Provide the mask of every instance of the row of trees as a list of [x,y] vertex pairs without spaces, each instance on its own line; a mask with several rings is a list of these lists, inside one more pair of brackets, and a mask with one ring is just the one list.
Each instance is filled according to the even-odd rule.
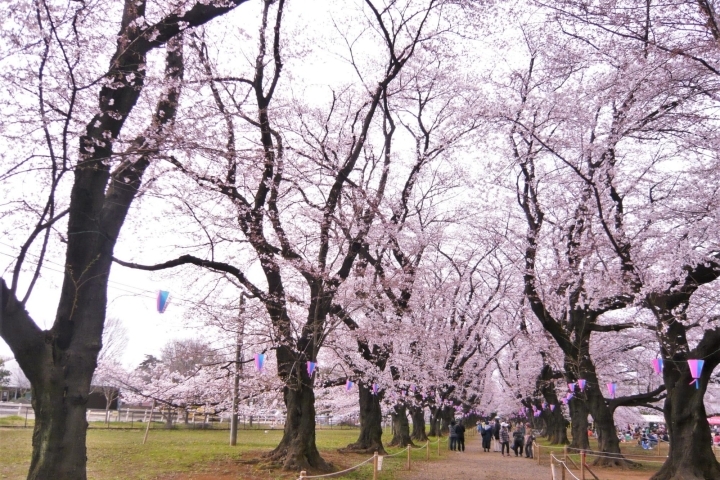
[[[238,8],[244,1],[67,3],[61,0],[18,1],[2,28],[5,111],[1,180],[5,200],[1,217],[16,253],[1,284],[0,331],[32,385],[36,422],[29,478],[85,478],[85,403],[93,376],[105,384],[120,379],[128,392],[176,407],[211,404],[228,409],[239,395],[272,404],[280,393],[286,414],[284,436],[270,457],[289,469],[328,469],[315,444],[316,401],[333,402],[348,381],[356,382],[361,430],[353,451],[383,450],[380,424],[384,411],[393,416],[394,443],[404,445],[425,436],[424,410],[431,411],[430,433],[437,434],[456,415],[541,409],[540,420],[553,442],[567,442],[565,413],[571,418],[574,447],[588,448],[587,417],[593,415],[601,449],[613,464],[623,465],[613,414],[619,406],[663,406],[673,442],[668,459],[656,478],[715,478],[720,471],[709,445],[704,398],[720,353],[714,282],[720,274],[717,248],[716,19],[712,3],[690,1],[671,6],[649,2],[578,2],[562,0],[506,11],[507,6],[442,0],[362,1],[308,11],[300,4],[266,0]],[[219,344],[201,357],[168,352],[128,374],[102,354],[108,281],[113,262],[120,268],[171,272],[195,301],[191,319]],[[64,256],[57,312],[51,328],[42,330],[27,311],[36,285],[49,286],[43,274]],[[691,386],[687,359],[706,360],[699,388]],[[561,408],[565,385],[583,379],[588,385]],[[247,371],[254,353],[269,354],[266,374]],[[664,359],[663,382],[652,376],[650,361]],[[604,384],[616,381],[620,394],[610,399]],[[241,393],[233,393],[233,378],[242,370]]]

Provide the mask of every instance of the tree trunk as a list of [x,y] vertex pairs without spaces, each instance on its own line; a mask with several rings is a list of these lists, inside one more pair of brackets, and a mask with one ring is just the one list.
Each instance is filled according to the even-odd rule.
[[287,414],[283,437],[278,445],[268,456],[273,460],[281,463],[283,468],[289,470],[305,470],[314,469],[324,471],[329,471],[331,467],[322,459],[316,446],[316,430],[315,419],[316,415],[314,390],[308,381],[307,372],[303,369],[299,369],[304,381],[297,387],[293,389],[286,385],[283,390]]
[[[604,456],[596,458],[593,465],[604,466],[604,467],[615,466],[625,468],[629,466],[629,462],[623,458],[620,448],[620,443],[614,421],[614,408],[610,408],[601,394],[592,386],[588,386],[587,391],[588,401],[595,425],[595,429],[598,437],[598,450]],[[616,459],[606,457],[619,457]]]
[[703,371],[700,389],[688,384],[692,380],[685,365],[682,373],[678,372],[667,360],[664,372],[667,395],[664,406],[664,412],[670,438],[670,444],[668,456],[664,464],[650,480],[695,480],[720,478],[720,466],[712,450],[710,429],[703,400],[706,388],[712,369]]
[[[86,431],[88,425],[86,419],[86,406],[93,369],[85,365],[84,376],[82,370],[71,377],[66,375],[67,356],[62,363],[54,366],[50,362],[46,362],[47,368],[43,369],[42,380],[34,379],[32,386],[32,403],[35,414],[35,423],[32,440],[33,449],[28,480],[67,479],[86,479]],[[77,368],[82,368],[82,363],[78,361],[73,363]]]
[[445,406],[441,411],[441,432],[449,434],[449,430],[450,422],[454,419],[455,413],[453,407]]
[[393,437],[389,445],[403,447],[410,445],[414,445],[410,437],[410,432],[407,414],[407,407],[403,404],[396,404],[391,414],[393,425]]
[[431,412],[430,421],[430,427],[429,436],[437,437],[441,436],[441,423],[440,416],[441,410],[438,408],[430,407],[430,414]]
[[546,424],[546,437],[551,445],[566,445],[570,443],[567,434],[568,421],[564,417],[560,408],[556,407],[554,411],[548,410],[544,411],[542,416]]
[[570,446],[572,448],[588,450],[590,449],[588,437],[588,421],[587,419],[589,411],[586,403],[580,399],[574,398],[569,401],[570,408],[572,439]]
[[373,395],[370,387],[364,384],[359,382],[358,384],[360,412],[360,431],[358,440],[354,443],[349,445],[345,448],[339,450],[342,452],[365,453],[372,453],[376,451],[380,454],[386,454],[382,444],[382,412],[381,408],[382,394],[380,391],[377,395]]
[[411,439],[421,442],[426,442],[428,438],[425,427],[424,410],[422,406],[417,406],[409,408],[411,414],[413,425]]

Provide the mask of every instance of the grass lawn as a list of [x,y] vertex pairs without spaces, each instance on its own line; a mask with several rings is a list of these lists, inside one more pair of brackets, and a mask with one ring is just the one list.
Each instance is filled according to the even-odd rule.
[[[151,430],[146,445],[142,445],[144,430],[119,430],[89,429],[88,434],[88,478],[95,480],[127,479],[198,480],[220,479],[224,480],[235,479],[253,480],[268,479],[296,479],[298,474],[281,471],[263,461],[262,454],[269,451],[277,445],[283,435],[281,430],[239,430],[237,447],[229,447],[229,431],[197,430]],[[26,477],[31,454],[31,429],[0,428],[0,479],[20,480]],[[338,454],[337,449],[357,440],[358,430],[322,429],[317,432],[318,447],[326,460],[331,462],[338,470],[353,466],[367,459],[367,455]],[[396,478],[394,472],[405,468],[405,453],[393,458],[386,458],[380,476],[381,480],[392,480]],[[333,478],[356,479],[366,479],[372,476],[371,463],[345,476]],[[412,462],[425,462],[425,450],[412,451]],[[431,452],[431,461],[437,459],[436,446]],[[394,453],[400,449],[390,449],[388,453]],[[390,439],[389,431],[383,438]],[[443,444],[443,451],[448,448]]]

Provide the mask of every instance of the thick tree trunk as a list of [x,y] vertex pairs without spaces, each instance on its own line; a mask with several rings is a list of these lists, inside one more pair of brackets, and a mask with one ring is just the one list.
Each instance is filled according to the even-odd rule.
[[667,360],[664,375],[667,394],[664,407],[664,412],[667,423],[670,442],[668,457],[659,471],[650,480],[703,480],[720,478],[720,466],[712,450],[710,429],[706,417],[706,412],[703,400],[707,384],[711,371],[704,371],[700,389],[688,384],[692,379],[688,374],[686,365],[681,375]]
[[407,414],[407,408],[403,403],[395,405],[391,414],[393,425],[393,437],[389,445],[394,446],[404,447],[408,445],[414,445],[410,436],[409,424]]
[[587,419],[589,411],[586,403],[580,399],[574,398],[569,401],[570,407],[572,441],[570,445],[571,448],[589,450],[588,429],[589,424]]
[[546,437],[551,445],[566,445],[570,443],[567,434],[568,421],[564,417],[560,408],[556,407],[554,411],[547,410],[543,412],[542,416],[546,423]]
[[70,363],[82,369],[82,362],[68,362],[67,356],[62,363],[54,366],[47,362],[41,379],[34,379],[32,386],[32,403],[35,414],[35,423],[32,442],[33,449],[28,480],[67,479],[86,479],[86,431],[88,425],[86,419],[86,408],[93,368],[85,366],[85,375],[80,371],[71,376],[67,375],[65,367]]
[[370,387],[358,382],[360,414],[360,433],[357,441],[340,450],[342,452],[372,453],[376,451],[380,454],[386,454],[382,444],[382,413],[381,406],[382,394],[380,391],[377,395],[373,395]]
[[[614,409],[609,407],[607,403],[603,397],[595,388],[589,387],[587,392],[590,409],[595,424],[595,428],[598,438],[598,451],[602,453],[601,457],[596,458],[593,465],[604,466],[604,467],[613,466],[625,468],[629,466],[629,462],[623,458],[620,448],[620,442],[617,436],[617,432],[614,421]],[[618,457],[616,459],[606,457]]]
[[307,374],[304,369],[300,369],[301,377],[304,377],[301,385],[291,389],[287,384],[283,390],[287,414],[283,437],[280,443],[268,456],[273,460],[281,463],[283,468],[289,470],[307,470],[312,469],[324,471],[329,471],[331,467],[322,459],[316,446],[315,403],[314,391],[308,380]]
[[428,440],[428,437],[426,433],[425,424],[424,411],[423,407],[420,406],[410,407],[410,409],[413,425],[411,439],[420,442],[424,442]]

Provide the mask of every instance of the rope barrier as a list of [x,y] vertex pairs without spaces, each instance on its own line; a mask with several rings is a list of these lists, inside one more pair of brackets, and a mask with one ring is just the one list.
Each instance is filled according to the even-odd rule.
[[298,478],[298,480],[310,479],[315,478],[326,478],[346,473],[354,470],[374,460],[374,457],[370,457],[370,458],[366,460],[359,464],[344,470],[328,474],[310,476],[304,475]]
[[[607,452],[603,452],[604,455],[597,454],[590,450],[586,450],[568,447],[568,451],[572,450],[578,452],[585,451],[587,455],[599,456],[603,456],[605,458],[623,459],[627,459],[630,457],[636,457],[642,459],[646,458],[651,459],[656,459],[660,457],[657,455],[651,455],[631,454],[633,453],[625,454],[621,453],[617,454]],[[667,459],[667,456],[663,457]]]
[[411,447],[413,446],[409,445],[408,448],[412,448],[418,450],[424,449],[430,444],[429,440],[424,444],[420,446],[415,447]]
[[411,448],[409,445],[407,447],[391,455],[385,455],[385,458],[388,458],[396,456],[406,451]]
[[[563,467],[575,480],[580,480],[569,468],[564,461],[560,460],[552,454],[551,455],[551,466],[554,465],[553,460]],[[553,480],[555,480],[555,475],[553,470]]]

